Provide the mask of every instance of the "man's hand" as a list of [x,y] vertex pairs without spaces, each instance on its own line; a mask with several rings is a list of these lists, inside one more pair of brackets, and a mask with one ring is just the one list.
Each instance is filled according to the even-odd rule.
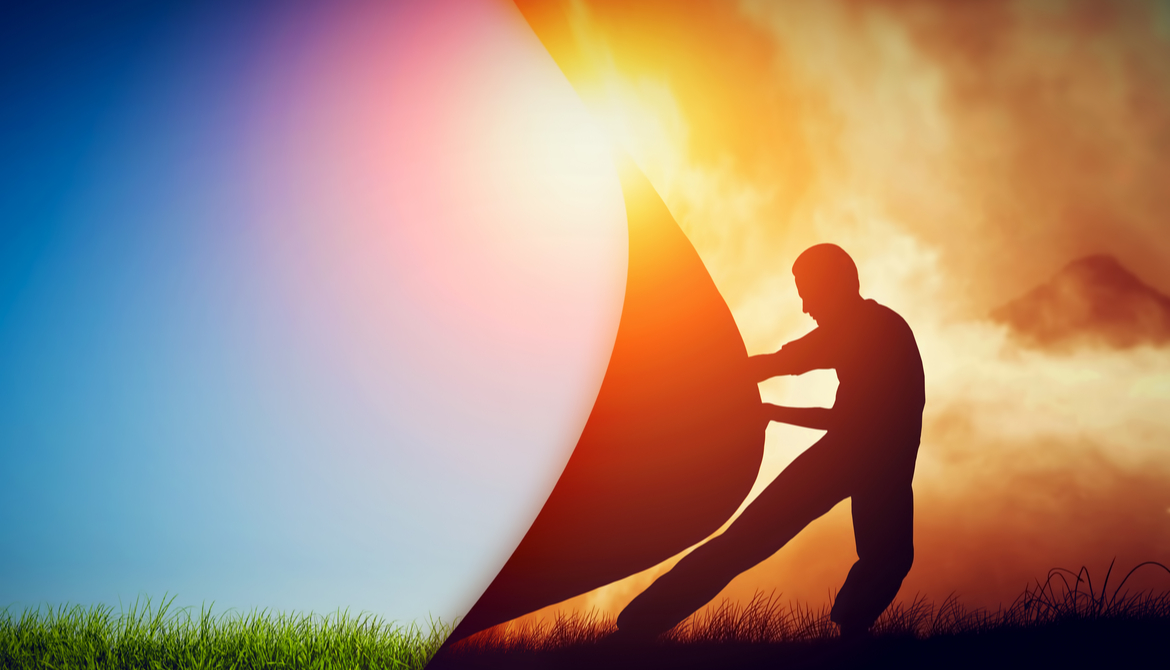
[[775,406],[768,403],[761,403],[758,409],[757,418],[765,431],[773,419],[772,417],[773,413],[772,410]]
[[832,409],[819,407],[793,407],[781,406],[768,403],[762,403],[762,415],[770,421],[775,421],[820,430],[830,430],[833,426],[833,416]]
[[833,348],[825,349],[829,345],[834,346],[831,333],[827,335],[819,328],[802,337],[787,343],[774,353],[749,356],[747,361],[749,373],[755,381],[760,382],[775,376],[788,375],[800,375],[813,370],[834,368],[836,365],[830,352]]
[[756,382],[760,382],[775,376],[791,373],[783,371],[783,358],[781,358],[782,350],[771,354],[762,354],[748,357],[748,367],[751,378]]

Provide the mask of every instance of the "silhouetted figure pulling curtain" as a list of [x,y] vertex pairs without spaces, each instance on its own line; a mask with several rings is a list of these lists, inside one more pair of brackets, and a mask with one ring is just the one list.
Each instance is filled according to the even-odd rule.
[[857,558],[830,612],[844,637],[864,633],[892,601],[913,561],[912,523],[913,499],[911,484],[920,437],[924,394],[923,368],[914,336],[905,321],[894,311],[860,296],[856,265],[840,247],[824,243],[807,249],[795,262],[793,272],[805,311],[819,323],[816,329],[772,354],[751,357],[750,364],[757,378],[800,374],[816,369],[835,369],[840,383],[833,408],[795,408],[764,405],[764,418],[828,431],[825,436],[796,459],[760,495],[726,531],[696,549],[642,593],[619,615],[617,638],[644,639],[668,630],[716,596],[734,577],[774,554],[804,527],[846,498],[851,498]]

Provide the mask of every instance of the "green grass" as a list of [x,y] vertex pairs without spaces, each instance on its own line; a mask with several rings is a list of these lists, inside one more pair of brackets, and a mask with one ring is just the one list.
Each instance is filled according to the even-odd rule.
[[172,609],[173,597],[154,608],[148,599],[118,614],[108,606],[27,609],[16,616],[8,609],[0,617],[0,669],[96,668],[107,669],[286,668],[307,669],[328,668],[364,669],[371,668],[422,669],[450,632],[452,626],[433,620],[425,626],[393,624],[368,614],[353,616],[341,611],[331,615],[301,614],[276,614],[265,611],[212,614],[210,610]]
[[[725,603],[702,611],[667,634],[652,648],[633,653],[605,646],[614,621],[596,614],[573,615],[525,626],[505,625],[483,632],[450,648],[447,659],[462,668],[591,667],[623,668],[776,667],[874,667],[877,660],[903,667],[1097,667],[1164,651],[1164,640],[1170,638],[1170,593],[1126,591],[1129,575],[1110,588],[1112,569],[1098,585],[1084,568],[1077,572],[1056,569],[1030,587],[1010,606],[993,611],[965,609],[952,597],[936,607],[921,598],[892,606],[875,625],[872,643],[840,651],[828,611],[785,604],[778,597],[761,595],[745,604]],[[453,627],[435,620],[424,625],[387,623],[374,615],[247,613],[172,608],[173,598],[156,607],[148,600],[117,613],[107,606],[46,608],[0,612],[0,668],[94,668],[113,669],[273,668],[424,669]],[[1161,564],[1145,563],[1137,568],[1170,571]]]

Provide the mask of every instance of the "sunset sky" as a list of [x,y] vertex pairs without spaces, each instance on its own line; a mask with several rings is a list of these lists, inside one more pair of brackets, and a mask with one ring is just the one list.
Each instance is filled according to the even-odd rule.
[[[451,619],[467,610],[527,528],[584,425],[608,360],[621,308],[627,253],[624,209],[610,146],[623,148],[645,172],[702,258],[752,353],[771,352],[815,325],[801,310],[789,268],[800,250],[818,242],[840,243],[859,263],[862,294],[898,310],[914,329],[924,360],[928,397],[916,489],[916,562],[900,594],[995,608],[1053,567],[1128,568],[1144,560],[1170,561],[1170,346],[1149,344],[1117,349],[1100,340],[1050,350],[1029,345],[988,316],[1081,256],[1105,252],[1163,294],[1170,283],[1170,2],[639,2],[438,0],[427,2],[116,3],[2,10],[0,53],[0,605],[123,603],[170,592],[181,605],[377,613],[397,620]],[[772,558],[734,581],[723,595],[742,600],[761,590],[816,607],[828,602],[855,557],[846,502]],[[826,372],[762,384],[765,401],[799,405],[830,404],[837,380]],[[757,490],[819,436],[815,431],[772,425]],[[615,613],[665,565],[561,605]],[[1170,576],[1149,571],[1130,584],[1167,590]]]
[[[1170,291],[1170,18],[1168,3],[694,2],[520,2],[520,7],[591,111],[642,166],[701,255],[735,316],[750,353],[770,352],[814,325],[801,311],[789,269],[799,250],[829,240],[845,247],[860,265],[862,293],[900,311],[914,328],[925,363],[928,399],[917,475],[916,562],[899,597],[958,595],[966,605],[992,607],[1010,601],[1050,568],[1088,566],[1100,580],[1114,556],[1120,569],[1170,556],[1170,349],[1148,345],[1119,350],[1092,343],[1056,352],[1024,347],[988,318],[989,311],[1046,280],[1075,258],[1106,252],[1162,293]],[[760,590],[818,606],[838,587],[854,557],[846,502],[768,561],[734,581],[722,595],[741,600]],[[764,384],[765,401],[810,404],[830,403],[836,379],[827,374]],[[817,437],[812,431],[772,425],[759,487]],[[614,611],[656,570],[570,604]],[[1167,577],[1150,572],[1146,586],[1170,587]]]

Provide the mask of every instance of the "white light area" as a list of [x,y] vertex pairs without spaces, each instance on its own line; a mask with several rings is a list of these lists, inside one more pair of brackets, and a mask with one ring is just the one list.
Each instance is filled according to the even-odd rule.
[[556,481],[590,412],[611,351],[622,305],[627,253],[625,210],[609,144],[522,17],[510,3],[428,2],[408,8],[358,5],[347,15],[288,43],[291,53],[268,55],[282,70],[260,90],[252,173],[261,228],[257,237],[287,335],[264,365],[298,414],[296,479],[310,479],[328,495],[332,542],[353,542],[350,561],[378,577],[367,582],[371,594],[348,606],[424,618],[429,614],[449,619],[466,611],[509,555]]

